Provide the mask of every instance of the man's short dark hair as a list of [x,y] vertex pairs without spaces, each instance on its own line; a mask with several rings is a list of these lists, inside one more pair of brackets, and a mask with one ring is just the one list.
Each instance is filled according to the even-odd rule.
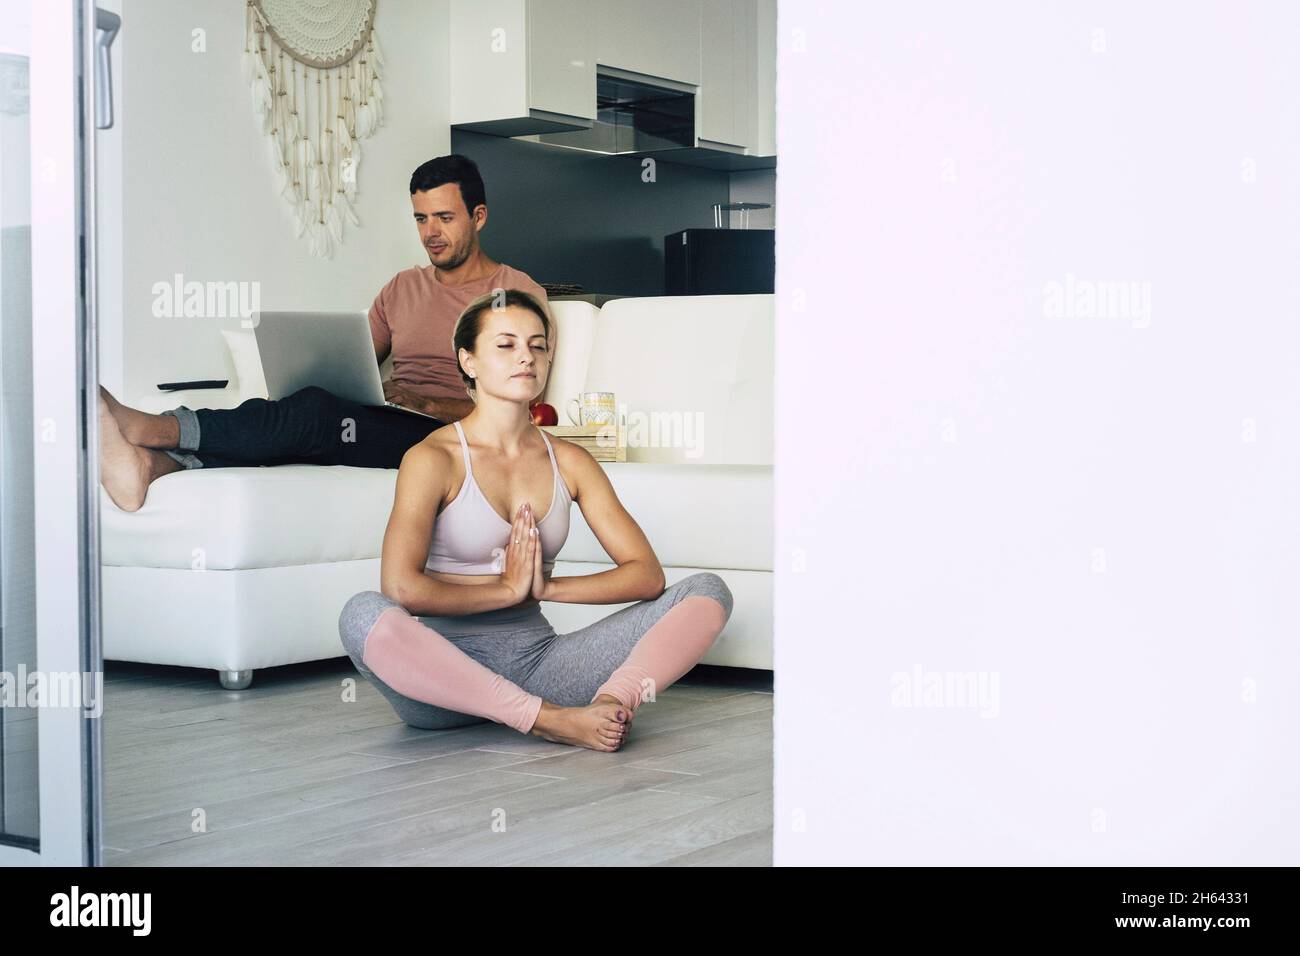
[[418,191],[426,191],[451,183],[457,183],[465,206],[471,217],[478,205],[486,205],[485,188],[476,164],[466,156],[458,154],[451,154],[432,159],[420,165],[413,173],[410,182],[410,192],[413,196]]

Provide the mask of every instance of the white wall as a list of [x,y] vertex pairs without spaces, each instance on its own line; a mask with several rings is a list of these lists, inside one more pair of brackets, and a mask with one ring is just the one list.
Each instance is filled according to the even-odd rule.
[[[729,202],[765,202],[771,204],[772,208],[765,209],[749,210],[748,228],[759,229],[775,229],[776,169],[732,171],[729,177]],[[730,228],[742,228],[743,213],[738,211],[729,212],[730,220]]]
[[[863,4],[842,0],[811,9],[781,4],[777,281],[775,862],[779,865],[1287,865],[1300,856],[1296,727],[1300,725],[1300,496],[1300,328],[1299,8],[1292,4],[998,3]],[[1053,291],[1070,276],[1081,282],[1145,282],[1151,307],[1125,314],[1079,295],[1068,315],[1053,314]],[[944,687],[962,674],[998,678],[996,707],[965,706]],[[909,697],[915,672],[935,699]]]
[[[362,144],[357,210],[363,226],[346,229],[344,244],[327,260],[315,259],[294,235],[288,209],[275,190],[267,143],[254,114],[239,62],[244,48],[244,3],[227,0],[123,0],[121,117],[123,144],[123,293],[126,395],[153,393],[160,381],[233,376],[217,319],[154,318],[152,285],[181,273],[187,281],[260,282],[261,308],[364,309],[391,275],[408,266],[429,264],[412,223],[408,187],[410,174],[419,163],[449,151],[447,0],[379,3],[375,29],[386,59],[384,126]],[[206,30],[206,53],[192,52],[192,30]]]

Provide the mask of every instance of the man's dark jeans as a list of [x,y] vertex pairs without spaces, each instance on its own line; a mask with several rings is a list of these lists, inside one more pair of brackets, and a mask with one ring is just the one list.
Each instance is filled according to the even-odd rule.
[[249,399],[233,409],[189,409],[183,406],[165,413],[177,417],[181,427],[181,444],[176,452],[166,452],[188,468],[273,465],[297,463],[336,464],[378,468],[398,468],[406,451],[446,423],[382,406],[368,406],[345,400],[320,387],[307,387],[281,400]]

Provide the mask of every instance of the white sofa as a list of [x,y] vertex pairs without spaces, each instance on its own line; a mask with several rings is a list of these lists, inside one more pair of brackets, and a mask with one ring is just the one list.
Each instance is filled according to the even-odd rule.
[[[725,578],[735,597],[734,615],[703,663],[772,669],[774,308],[772,295],[632,298],[613,300],[599,309],[584,302],[552,302],[558,333],[558,350],[545,395],[565,424],[568,399],[582,390],[613,391],[629,427],[628,461],[603,463],[621,500],[645,531],[671,583],[697,571],[710,570]],[[396,470],[310,465],[201,469],[167,475],[154,483],[142,510],[125,514],[102,493],[103,645],[106,659],[215,669],[228,689],[246,688],[259,668],[343,656],[336,623],[344,602],[357,591],[378,589],[381,539],[391,507]],[[228,408],[265,391],[242,355],[245,380],[220,391],[126,396],[129,402],[153,412],[179,405]],[[574,505],[569,538],[556,560],[555,575],[591,574],[613,566]],[[543,611],[560,634],[570,632],[625,606],[543,603]]]

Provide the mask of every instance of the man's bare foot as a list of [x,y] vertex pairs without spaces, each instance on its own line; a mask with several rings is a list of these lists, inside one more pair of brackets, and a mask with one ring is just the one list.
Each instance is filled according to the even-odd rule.
[[529,733],[554,742],[565,743],[605,752],[618,750],[626,736],[627,722],[618,718],[620,712],[626,719],[630,714],[630,710],[620,703],[609,704],[600,699],[583,707],[560,707],[544,701],[535,723]]
[[99,389],[102,402],[106,404],[123,437],[133,445],[145,448],[162,449],[176,449],[180,440],[180,422],[172,415],[154,415],[125,406],[101,385]]
[[124,511],[135,512],[143,506],[149,486],[153,479],[163,474],[178,470],[183,466],[161,452],[134,446],[123,435],[110,410],[108,402],[101,396],[99,407],[101,466],[101,482],[113,503]]

